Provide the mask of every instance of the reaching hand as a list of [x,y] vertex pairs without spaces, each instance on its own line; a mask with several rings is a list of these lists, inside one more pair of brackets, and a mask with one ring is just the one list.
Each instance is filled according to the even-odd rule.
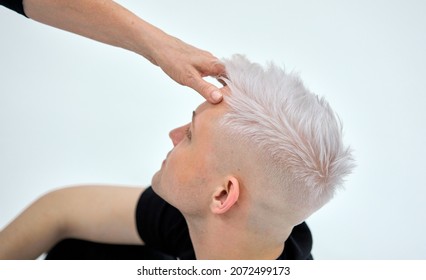
[[209,76],[216,77],[225,74],[225,69],[220,60],[208,52],[194,47],[174,37],[165,34],[157,43],[157,47],[152,55],[153,63],[161,67],[164,72],[177,82],[183,85],[191,87],[199,93],[208,101],[213,104],[218,103],[223,99],[222,95],[216,86],[204,80],[203,77]]
[[24,0],[26,14],[31,18],[50,25],[102,42],[127,49],[140,54],[155,64],[161,67],[163,71],[178,83],[192,88],[198,92],[207,100],[212,103],[219,103],[222,99],[222,95],[217,87],[203,79],[203,77],[210,76],[216,77],[225,74],[225,68],[217,58],[208,52],[196,48],[166,33],[143,20],[117,3],[111,1],[97,0],[99,1],[75,0],[71,1],[65,0]]

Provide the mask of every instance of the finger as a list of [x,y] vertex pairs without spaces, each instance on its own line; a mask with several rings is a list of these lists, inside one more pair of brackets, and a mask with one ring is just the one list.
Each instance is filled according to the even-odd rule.
[[212,66],[209,73],[206,73],[207,75],[212,76],[222,76],[226,75],[226,71],[225,66],[220,62],[222,61],[217,60]]
[[198,57],[200,58],[195,58],[195,59],[192,64],[199,73],[200,75],[204,77],[209,76],[221,76],[225,74],[226,70],[224,64],[218,59],[214,57],[212,58]]
[[221,102],[223,98],[222,94],[218,88],[212,84],[207,82],[200,77],[193,77],[187,85],[195,90],[199,93],[209,102],[213,104],[216,104]]
[[227,86],[226,80],[224,80],[228,78],[227,77],[221,76],[217,77],[216,76],[216,80],[224,86]]

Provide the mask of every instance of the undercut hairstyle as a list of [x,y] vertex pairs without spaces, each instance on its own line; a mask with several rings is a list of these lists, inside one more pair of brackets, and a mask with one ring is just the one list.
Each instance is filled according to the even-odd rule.
[[330,200],[338,187],[342,186],[346,175],[350,174],[354,166],[354,162],[350,148],[344,146],[342,139],[342,124],[325,99],[319,97],[308,90],[297,75],[293,73],[289,73],[271,62],[263,68],[260,64],[250,62],[245,56],[235,55],[228,59],[223,60],[227,75],[221,79],[229,86],[231,94],[224,97],[229,109],[223,117],[220,124],[235,142],[244,143],[259,160],[255,164],[264,169],[265,179],[262,188],[275,188],[270,194],[284,199],[290,211],[299,211],[300,216],[295,223],[300,222]]

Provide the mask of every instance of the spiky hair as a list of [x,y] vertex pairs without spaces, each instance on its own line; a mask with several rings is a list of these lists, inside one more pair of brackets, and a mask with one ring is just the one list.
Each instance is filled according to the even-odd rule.
[[221,123],[234,137],[246,143],[266,161],[262,163],[278,181],[274,184],[285,184],[279,180],[291,181],[298,188],[290,191],[294,203],[301,203],[307,207],[311,207],[313,212],[330,200],[338,186],[342,185],[345,176],[349,174],[354,166],[350,148],[344,146],[342,139],[342,127],[340,121],[324,98],[320,98],[306,89],[298,76],[293,73],[288,73],[283,69],[270,62],[266,67],[251,62],[244,56],[235,54],[232,58],[223,60],[227,75],[224,80],[232,93],[224,98],[229,107],[229,111],[224,116]]

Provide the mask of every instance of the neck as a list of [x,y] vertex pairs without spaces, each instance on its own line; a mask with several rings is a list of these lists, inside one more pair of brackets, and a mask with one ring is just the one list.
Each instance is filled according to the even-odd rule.
[[242,259],[246,260],[251,259],[260,260],[277,259],[283,251],[284,247],[284,243],[288,235],[283,236],[282,240],[272,237],[267,239],[268,232],[254,232],[247,229],[247,227],[241,226],[247,223],[237,223],[221,217],[214,217],[211,219],[200,221],[196,221],[186,218],[188,225],[191,238],[197,259],[212,259],[216,260],[223,259]]

